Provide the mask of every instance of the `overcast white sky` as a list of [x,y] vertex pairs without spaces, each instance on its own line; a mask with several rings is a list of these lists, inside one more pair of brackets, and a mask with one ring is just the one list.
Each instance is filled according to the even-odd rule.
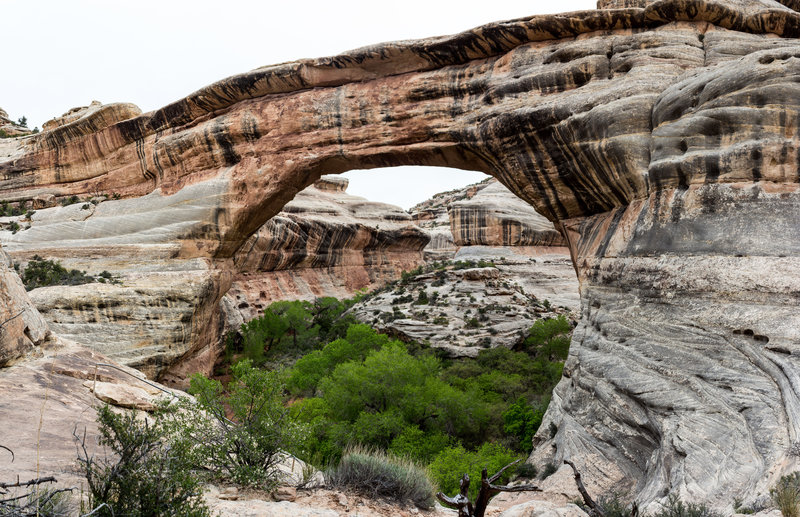
[[[595,0],[472,1],[414,0],[390,1],[368,0],[278,0],[266,1],[224,0],[135,0],[0,0],[3,41],[0,105],[13,120],[25,115],[32,128],[77,106],[87,105],[90,101],[135,103],[144,111],[154,110],[221,78],[262,66],[301,58],[325,56],[378,42],[452,34],[489,22],[547,13],[594,9]],[[438,192],[478,181],[486,176],[473,172],[415,167],[400,167],[378,171],[354,171],[344,174],[352,180],[348,192],[408,208]]]

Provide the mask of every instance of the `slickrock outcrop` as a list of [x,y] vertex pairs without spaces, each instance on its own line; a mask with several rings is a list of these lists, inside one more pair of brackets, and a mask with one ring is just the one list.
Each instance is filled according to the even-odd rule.
[[536,269],[536,258],[515,256],[515,260],[502,259],[496,263],[474,263],[476,267],[458,268],[451,266],[414,276],[406,281],[392,285],[354,305],[352,311],[358,319],[386,333],[408,341],[427,342],[433,347],[444,350],[453,357],[475,357],[482,348],[504,347],[511,348],[520,343],[528,330],[537,319],[565,314],[571,317],[577,313],[577,290],[573,280],[572,290],[574,305],[566,307],[557,306],[545,297],[539,298],[522,287],[519,265],[526,274]]
[[33,131],[9,119],[6,111],[0,108],[0,138],[4,138],[24,136],[32,133]]
[[412,269],[422,264],[422,250],[428,242],[428,236],[413,225],[410,216],[399,207],[370,201],[346,194],[348,179],[334,176],[325,176],[299,194],[245,242],[233,258],[235,276],[228,297],[246,322],[256,316],[270,303],[284,299],[312,299],[319,296],[349,297],[357,290],[374,288],[399,277],[402,271]]
[[565,246],[565,241],[559,232],[553,227],[553,223],[535,212],[530,205],[522,201],[496,180],[491,180],[471,198],[454,202],[450,206],[450,226],[455,245],[459,247],[479,245],[492,246]]
[[172,196],[164,196],[157,192],[136,199],[110,200],[94,203],[88,201],[36,210],[31,216],[15,216],[20,231],[0,231],[0,237],[14,261],[23,267],[35,255],[58,260],[65,268],[83,270],[94,276],[108,270],[120,283],[41,287],[30,292],[30,297],[56,334],[91,347],[121,363],[138,368],[153,378],[191,351],[196,351],[188,360],[194,366],[214,361],[219,321],[219,301],[230,285],[230,273],[213,267],[211,260],[204,258],[179,257],[182,244],[180,237],[212,211],[217,193],[214,181],[200,185],[191,186]]
[[432,237],[425,249],[426,257],[433,259],[450,259],[457,250],[450,223],[450,207],[454,202],[464,199],[470,199],[487,186],[492,177],[477,184],[473,184],[463,188],[439,193],[428,199],[412,207],[409,211],[415,224],[426,231]]
[[[624,8],[541,16],[492,24],[452,36],[366,47],[338,56],[265,67],[220,81],[159,110],[95,129],[91,116],[0,147],[0,190],[4,199],[21,200],[47,194],[63,196],[97,191],[172,199],[192,189],[209,190],[205,211],[191,224],[177,227],[176,258],[226,261],[289,200],[324,174],[388,165],[421,164],[480,170],[493,176],[564,231],[581,285],[582,313],[562,379],[537,439],[536,462],[572,458],[594,491],[628,486],[642,504],[673,493],[724,507],[736,495],[746,503],[799,463],[788,451],[800,438],[799,271],[797,221],[800,93],[800,8],[794,0],[660,0],[607,4]],[[559,431],[550,439],[550,422]]]
[[73,430],[81,434],[86,430],[86,445],[92,452],[97,448],[98,436],[95,408],[108,401],[124,406],[142,409],[152,405],[159,397],[170,396],[162,390],[142,381],[143,373],[114,363],[106,357],[67,340],[56,338],[36,357],[30,357],[23,362],[0,370],[0,419],[5,429],[0,443],[14,452],[14,462],[5,451],[0,459],[0,482],[13,482],[18,477],[23,480],[50,475],[57,477],[60,487],[79,487],[85,482],[77,468],[76,451]]
[[116,122],[141,115],[141,111],[136,105],[128,103],[119,103],[104,105],[101,102],[94,100],[87,106],[73,108],[61,116],[51,119],[43,124],[43,130],[48,131],[69,124],[80,127],[83,123],[90,123],[94,132],[106,127]]

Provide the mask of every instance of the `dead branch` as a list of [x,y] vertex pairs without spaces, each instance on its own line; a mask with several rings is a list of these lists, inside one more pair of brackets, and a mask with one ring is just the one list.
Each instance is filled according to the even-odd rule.
[[32,479],[28,481],[24,482],[4,483],[0,483],[0,489],[24,487],[39,485],[39,484],[46,483],[56,482],[57,480],[52,476],[48,476],[48,477]]
[[499,485],[491,484],[498,479],[510,467],[522,460],[516,460],[501,469],[489,478],[486,467],[481,471],[481,485],[474,505],[469,501],[468,494],[470,479],[466,473],[462,478],[460,484],[460,493],[454,497],[449,497],[440,492],[436,496],[442,504],[458,510],[458,517],[484,517],[486,509],[492,497],[502,492],[542,491],[537,485],[519,485],[515,486]]
[[11,454],[12,459],[11,460],[12,464],[14,462],[15,456],[12,450],[9,448],[2,445],[0,445],[0,449],[3,449],[7,451]]
[[591,510],[590,514],[591,517],[605,517],[605,514],[600,506],[591,498],[582,481],[581,476],[574,464],[568,460],[564,460],[564,463],[568,465],[572,468],[577,487],[587,507]]
[[5,325],[20,316],[24,313],[26,309],[23,309],[18,313],[14,316],[11,317],[0,323],[0,330],[2,330]]
[[[56,478],[52,476],[35,478],[27,481],[20,481],[18,475],[15,482],[0,482],[0,515],[12,517],[38,517],[41,513],[41,509],[49,504],[58,495],[65,492],[72,492],[72,488],[60,489],[48,489],[39,491],[38,485],[57,482]],[[9,448],[0,444],[0,449],[8,451],[14,461],[14,452]],[[25,489],[20,492],[12,489]]]

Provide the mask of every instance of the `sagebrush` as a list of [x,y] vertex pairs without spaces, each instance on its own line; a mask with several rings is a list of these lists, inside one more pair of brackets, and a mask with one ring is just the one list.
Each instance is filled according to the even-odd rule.
[[329,487],[353,491],[372,498],[387,498],[403,503],[412,503],[420,508],[427,509],[434,507],[434,488],[426,470],[407,459],[398,458],[379,451],[360,448],[350,448],[345,452],[337,466],[329,469],[324,476]]

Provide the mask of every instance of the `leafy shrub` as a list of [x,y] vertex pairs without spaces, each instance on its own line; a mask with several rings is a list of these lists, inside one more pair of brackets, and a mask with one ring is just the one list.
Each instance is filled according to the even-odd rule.
[[332,297],[323,297],[312,302],[304,301],[281,301],[271,304],[261,316],[241,326],[241,333],[243,337],[245,356],[259,366],[267,361],[291,362],[306,353],[319,347],[324,343],[344,336],[349,326],[356,323],[354,316],[345,313],[355,302],[357,298],[340,301]]
[[[461,446],[447,448],[438,454],[431,463],[429,467],[433,479],[445,495],[453,496],[460,491],[460,480],[465,473],[469,475],[471,480],[480,480],[481,469],[485,468],[490,472],[497,472],[505,466],[519,458],[514,452],[498,444],[492,443],[485,443],[474,452],[466,450]],[[516,471],[513,467],[506,471],[496,484],[505,484]],[[469,489],[469,498],[474,501],[478,491],[480,482],[472,482]]]
[[774,487],[770,489],[770,494],[774,502],[781,512],[784,517],[798,517],[800,514],[800,471],[782,477]]
[[415,278],[419,275],[423,273],[422,265],[416,268],[408,271],[401,272],[401,285],[406,284]]
[[20,229],[20,225],[15,221],[12,221],[9,226],[9,230],[13,233],[11,234],[16,234]]
[[66,197],[61,199],[61,205],[63,206],[67,206],[73,204],[79,203],[80,199],[75,195],[71,195],[73,196]]
[[[631,515],[632,505],[618,493],[612,491],[612,493],[598,497],[596,501],[597,505],[601,508],[605,516],[606,517],[630,517]],[[581,505],[587,513],[591,510],[590,509]]]
[[321,380],[330,375],[339,364],[351,361],[362,361],[369,353],[392,343],[402,346],[399,341],[391,341],[388,336],[378,333],[368,325],[354,324],[349,327],[345,336],[329,343],[321,350],[313,351],[299,359],[289,373],[287,385],[291,393],[298,395],[312,395],[316,390]]
[[540,475],[540,479],[545,479],[552,475],[553,474],[558,470],[558,468],[553,462],[546,464]]
[[570,339],[569,335],[572,329],[571,324],[562,314],[555,318],[548,318],[537,320],[532,326],[528,332],[528,336],[524,342],[524,348],[535,357],[542,357],[552,360],[565,360],[568,354]]
[[[198,375],[191,376],[190,391],[197,399],[197,405],[182,403],[179,410],[172,410],[167,415],[173,423],[174,433],[192,448],[196,464],[202,465],[215,476],[243,486],[259,486],[270,490],[276,485],[279,477],[278,464],[284,457],[286,451],[301,452],[306,440],[306,427],[288,418],[289,410],[283,405],[284,375],[282,371],[267,371],[254,368],[249,360],[243,360],[232,366],[233,378],[225,392],[220,382]],[[233,421],[226,418],[226,409],[231,410]]]
[[482,325],[481,324],[478,320],[478,319],[474,317],[466,321],[465,327],[468,328],[478,328]]
[[538,470],[535,465],[528,463],[521,462],[517,467],[516,474],[517,478],[535,479],[538,474]]
[[434,488],[426,471],[409,460],[401,459],[380,452],[359,448],[346,450],[338,465],[328,470],[325,475],[326,481],[329,486],[356,492],[368,497],[393,499],[402,503],[410,502],[423,509],[431,509],[434,505]]
[[479,261],[469,260],[461,261],[461,260],[453,262],[453,269],[456,270],[475,268],[495,267],[494,262],[481,259]]
[[390,445],[388,450],[393,454],[400,457],[405,457],[428,464],[436,454],[448,447],[452,441],[450,437],[440,432],[432,432],[428,433],[422,430],[417,425],[412,425],[404,428],[393,440]]
[[483,442],[490,417],[481,399],[472,400],[468,394],[448,384],[439,378],[441,362],[429,354],[413,357],[400,342],[386,342],[380,349],[369,352],[364,358],[343,362],[337,365],[330,374],[320,380],[318,386],[319,402],[304,401],[297,410],[299,418],[315,427],[316,442],[311,446],[311,453],[323,455],[323,461],[334,461],[352,440],[370,447],[387,447],[410,426],[415,426],[432,436],[437,433],[460,438],[469,443]]
[[58,261],[44,259],[36,254],[27,264],[21,276],[23,282],[27,291],[40,287],[55,285],[77,285],[95,282],[95,277],[87,275],[85,271],[80,271],[75,269],[67,270]]
[[546,406],[534,408],[528,404],[524,397],[519,397],[514,403],[510,405],[507,411],[503,413],[504,428],[505,432],[517,438],[520,448],[524,451],[530,453],[532,449],[532,439],[541,424]]
[[209,512],[201,498],[201,486],[197,477],[192,473],[193,459],[186,442],[168,442],[170,432],[161,421],[150,422],[137,418],[133,411],[118,415],[106,404],[98,410],[98,420],[101,437],[100,443],[112,451],[110,456],[98,459],[88,453],[84,439],[79,439],[79,464],[87,481],[89,509],[95,509],[94,515],[105,516],[140,516],[169,515],[199,517],[209,516]]

